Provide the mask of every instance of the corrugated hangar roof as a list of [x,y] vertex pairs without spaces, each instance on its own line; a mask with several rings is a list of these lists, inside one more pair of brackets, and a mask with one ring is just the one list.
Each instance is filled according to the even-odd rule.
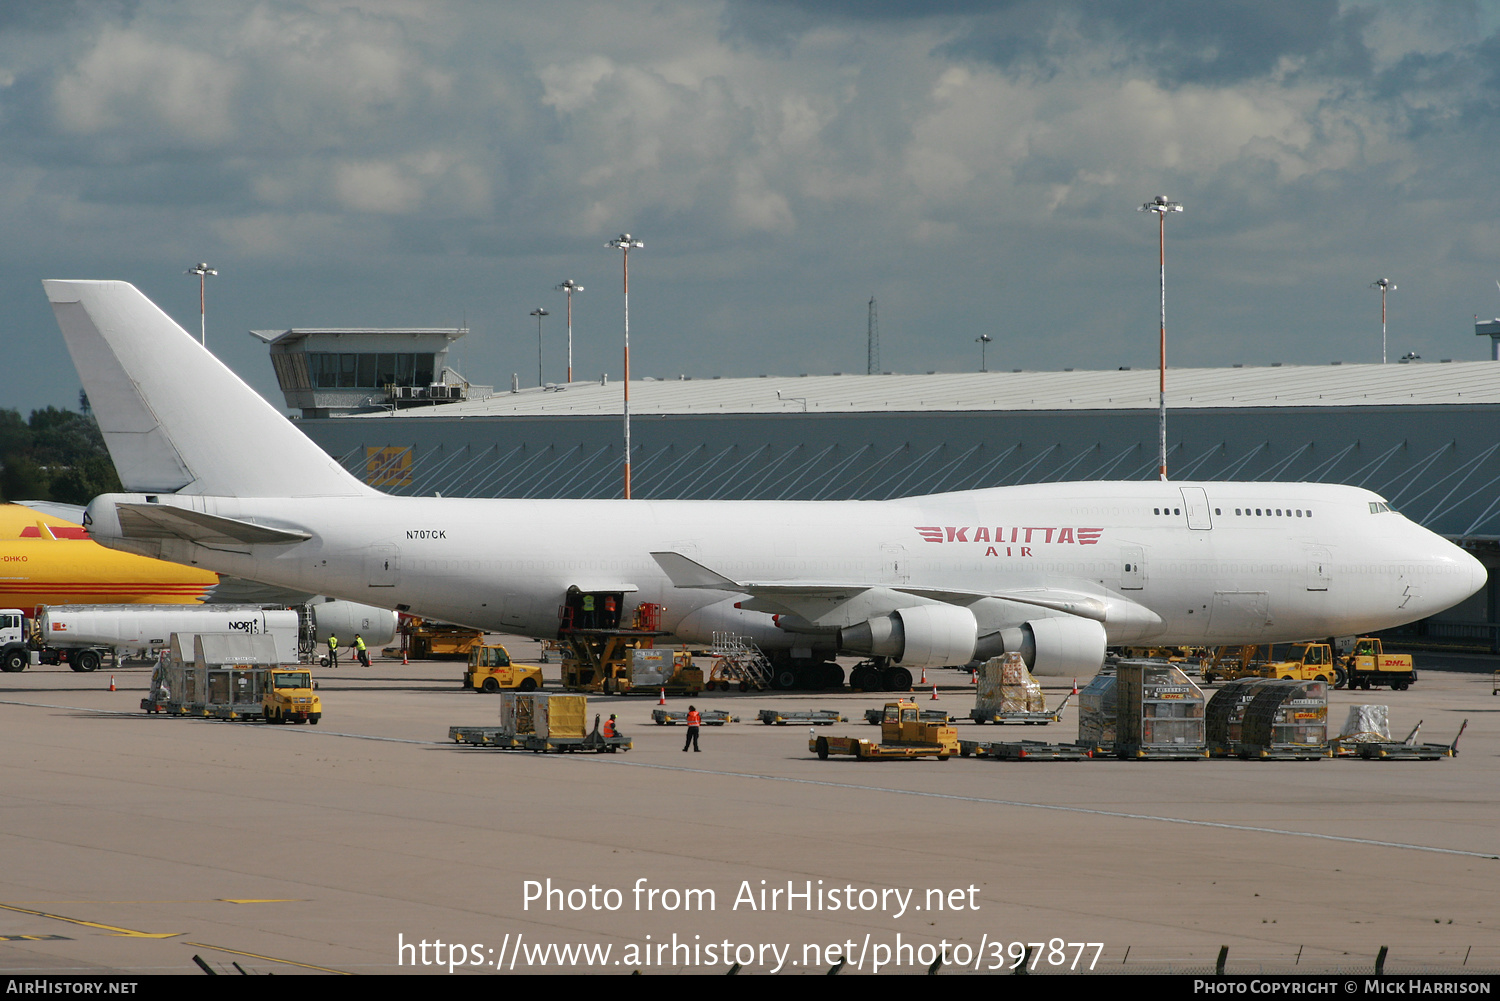
[[[1154,369],[1092,371],[962,373],[643,380],[631,380],[632,415],[822,413],[1018,410],[1087,410],[1156,409],[1158,402],[1158,372]],[[1500,365],[1492,361],[1189,369],[1168,369],[1167,404],[1171,409],[1500,404]],[[621,405],[620,383],[577,383],[496,394],[490,398],[402,411],[404,417],[517,416],[593,416],[619,413]]]

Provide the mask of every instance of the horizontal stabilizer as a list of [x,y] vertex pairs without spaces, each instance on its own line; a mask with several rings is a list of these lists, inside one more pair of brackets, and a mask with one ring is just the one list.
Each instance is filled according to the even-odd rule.
[[245,521],[159,504],[122,504],[116,505],[123,537],[130,539],[179,539],[207,545],[248,544],[295,544],[312,538],[307,532],[271,528]]

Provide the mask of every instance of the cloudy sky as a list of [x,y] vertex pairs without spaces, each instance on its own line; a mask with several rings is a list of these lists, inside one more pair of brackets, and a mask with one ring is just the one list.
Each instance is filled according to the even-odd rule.
[[626,229],[647,243],[631,257],[633,366],[638,377],[864,372],[867,299],[878,297],[882,369],[904,372],[975,370],[980,333],[992,336],[991,369],[1154,366],[1157,316],[1156,223],[1136,207],[1161,192],[1187,207],[1167,221],[1170,360],[1180,366],[1380,360],[1379,295],[1368,284],[1390,277],[1390,357],[1487,358],[1471,320],[1500,314],[1500,8],[1491,3],[1276,0],[759,0],[611,2],[88,0],[2,3],[0,10],[0,298],[7,362],[0,406],[74,405],[79,387],[38,284],[43,277],[128,279],[193,330],[199,289],[183,269],[203,259],[222,272],[209,283],[209,346],[279,405],[265,349],[246,330],[298,326],[471,325],[457,359],[472,382],[536,383],[536,306],[547,307],[546,379],[563,373],[562,279],[587,287],[574,301],[577,372],[619,375],[620,255],[602,244]]

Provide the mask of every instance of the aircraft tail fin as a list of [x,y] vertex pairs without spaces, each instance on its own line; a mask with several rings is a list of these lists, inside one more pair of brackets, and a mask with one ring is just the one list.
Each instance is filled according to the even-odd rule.
[[372,491],[352,476],[137,289],[126,282],[46,280],[43,284],[125,490],[129,491],[249,497],[278,496],[354,496]]

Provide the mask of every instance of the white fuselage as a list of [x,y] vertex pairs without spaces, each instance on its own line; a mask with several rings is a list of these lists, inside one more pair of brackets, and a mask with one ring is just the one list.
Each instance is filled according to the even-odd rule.
[[[831,638],[785,632],[765,613],[738,609],[734,592],[676,588],[649,554],[674,551],[733,580],[815,582],[866,588],[1088,594],[1103,602],[1109,643],[1220,644],[1356,634],[1412,621],[1459,602],[1483,585],[1486,571],[1472,556],[1382,505],[1378,496],[1363,489],[1325,484],[1082,482],[1006,487],[877,502],[751,502],[443,499],[376,496],[285,499],[163,495],[155,502],[307,533],[313,538],[295,544],[206,546],[176,539],[122,539],[113,502],[141,503],[141,495],[106,495],[90,505],[91,533],[106,545],[254,579],[494,630],[548,638],[559,631],[559,609],[570,590],[625,593],[625,610],[642,601],[664,605],[663,626],[688,642],[708,642],[715,631],[732,631],[787,650],[825,648]],[[1004,628],[1036,615],[1038,610],[1007,600],[972,602],[981,628]]]

